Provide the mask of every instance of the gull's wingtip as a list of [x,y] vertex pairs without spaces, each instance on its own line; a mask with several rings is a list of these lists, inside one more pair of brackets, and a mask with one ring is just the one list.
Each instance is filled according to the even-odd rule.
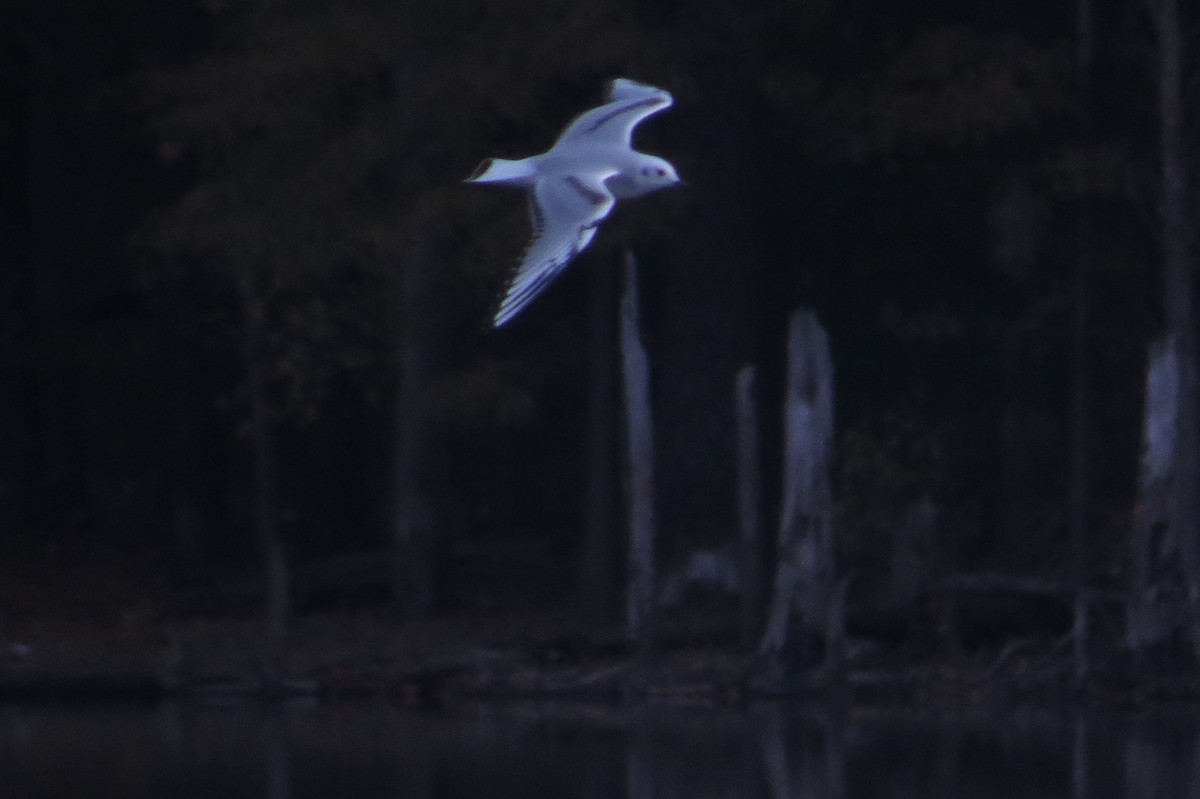
[[478,182],[491,168],[495,159],[491,158],[487,158],[481,162],[463,182]]
[[491,329],[495,330],[499,329],[512,319],[515,314],[513,310],[502,307],[494,313],[491,322]]
[[535,175],[535,168],[530,159],[512,160],[500,158],[488,158],[481,162],[478,166],[465,181],[471,183],[485,183],[527,185],[531,184]]
[[622,77],[610,80],[607,92],[607,98],[611,101],[656,95],[671,98],[670,93],[663,89],[645,83]]

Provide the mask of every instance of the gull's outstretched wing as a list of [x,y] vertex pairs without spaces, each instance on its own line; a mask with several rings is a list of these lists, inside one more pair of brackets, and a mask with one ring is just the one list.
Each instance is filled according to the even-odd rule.
[[555,148],[567,142],[590,140],[606,144],[630,146],[633,128],[645,118],[672,105],[674,99],[667,91],[619,77],[610,83],[606,97],[606,104],[582,114],[570,124],[555,143]]
[[530,191],[530,210],[533,226],[533,239],[510,279],[493,321],[495,328],[505,324],[538,295],[578,252],[585,248],[594,236],[596,227],[612,209],[616,201],[603,182],[616,170],[573,175],[555,175],[539,179]]

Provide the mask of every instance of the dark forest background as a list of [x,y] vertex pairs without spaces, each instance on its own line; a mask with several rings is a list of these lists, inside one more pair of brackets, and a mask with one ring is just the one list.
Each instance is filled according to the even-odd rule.
[[[1072,408],[1086,407],[1082,455],[1088,581],[1119,589],[1127,577],[1148,343],[1163,333],[1157,37],[1147,2],[986,2],[559,0],[409,2],[277,0],[24,0],[0,9],[0,553],[47,602],[70,568],[102,565],[122,591],[167,591],[200,573],[258,575],[263,551],[298,569],[386,553],[377,595],[356,576],[357,601],[396,599],[405,614],[581,599],[599,615],[617,604],[622,516],[613,325],[621,253],[632,247],[641,263],[644,332],[652,363],[662,563],[735,538],[733,378],[741,364],[759,365],[766,520],[776,519],[785,325],[794,307],[813,308],[830,334],[836,371],[836,532],[841,564],[866,587],[886,573],[892,538],[915,503],[928,496],[940,510],[936,546],[958,569],[1063,578],[1071,572]],[[529,230],[521,196],[461,183],[481,158],[538,153],[618,75],[669,89],[677,104],[638,129],[637,146],[672,160],[689,186],[623,204],[573,266],[509,328],[487,330],[488,311]],[[1183,5],[1183,32],[1195,65],[1195,8]],[[33,600],[9,594],[5,602],[33,614]],[[1197,81],[1189,80],[1184,108],[1195,108]]]

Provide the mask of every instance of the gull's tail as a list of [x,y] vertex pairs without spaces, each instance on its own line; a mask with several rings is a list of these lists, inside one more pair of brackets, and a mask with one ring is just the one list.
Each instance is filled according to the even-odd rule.
[[490,158],[483,161],[465,182],[528,185],[532,183],[535,172],[534,168],[529,159],[511,160],[496,158]]

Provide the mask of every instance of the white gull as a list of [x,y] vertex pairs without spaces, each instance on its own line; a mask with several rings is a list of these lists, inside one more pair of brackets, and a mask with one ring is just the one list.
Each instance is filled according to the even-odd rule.
[[509,281],[492,322],[496,328],[506,323],[524,308],[591,241],[600,222],[610,213],[617,199],[627,199],[681,183],[673,165],[661,158],[633,150],[631,140],[634,127],[647,117],[671,106],[674,98],[667,91],[619,77],[609,84],[605,104],[581,114],[571,123],[547,152],[518,160],[493,158],[483,161],[466,182],[516,185],[527,188],[534,236]]

